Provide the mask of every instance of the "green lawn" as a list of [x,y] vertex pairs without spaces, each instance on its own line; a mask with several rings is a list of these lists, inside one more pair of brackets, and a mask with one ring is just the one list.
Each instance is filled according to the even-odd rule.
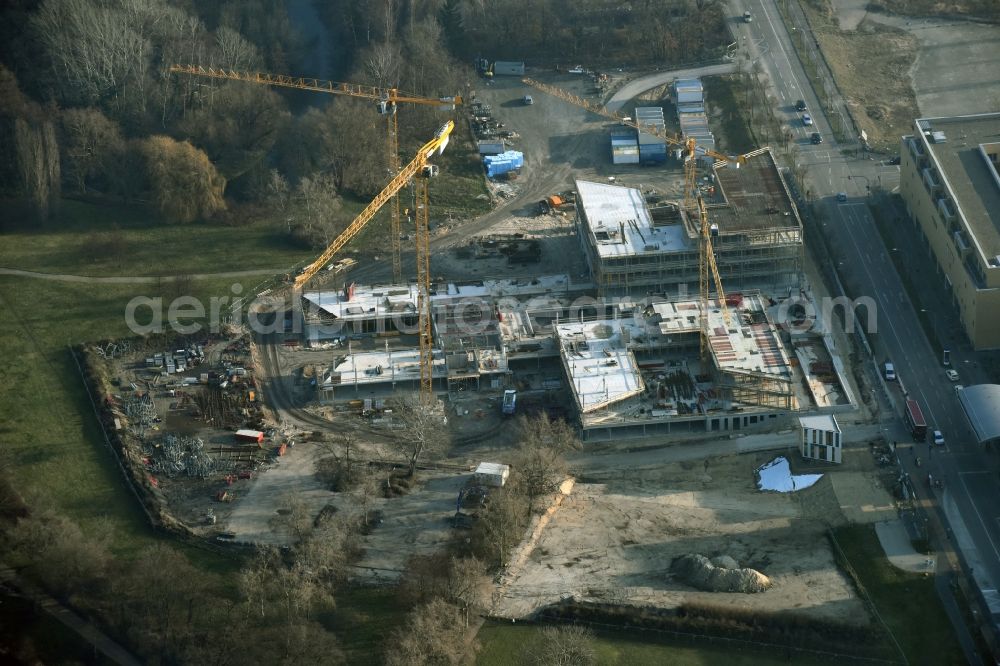
[[[829,661],[812,661],[796,654],[790,663],[783,654],[770,658],[766,652],[755,652],[737,648],[676,646],[643,640],[629,635],[614,636],[602,635],[595,638],[597,661],[601,666],[618,664],[625,666],[670,664],[674,666],[693,666],[723,664],[730,666],[762,666],[792,663],[801,665],[834,663]],[[539,634],[541,627],[536,625],[514,625],[487,623],[479,630],[478,638],[482,646],[476,662],[478,666],[517,666],[525,662],[523,651]]]
[[964,664],[965,660],[952,628],[934,588],[933,579],[917,574],[902,571],[890,565],[879,543],[873,527],[869,525],[856,525],[839,528],[833,533],[880,614],[905,652],[910,663],[944,664]]
[[[124,306],[133,296],[147,293],[153,285],[112,286],[66,283],[11,277],[0,277],[0,344],[5,360],[0,366],[0,404],[4,404],[0,433],[6,449],[11,452],[16,466],[15,483],[22,492],[44,498],[86,529],[97,521],[109,521],[115,532],[115,547],[119,554],[127,554],[164,537],[152,531],[118,468],[114,455],[105,445],[83,385],[68,349],[70,344],[130,334],[124,321]],[[195,282],[194,295],[203,299],[213,294],[226,295],[234,280]],[[230,568],[215,556],[192,549],[188,554],[203,560],[210,567]]]
[[0,237],[0,267],[55,273],[65,273],[90,276],[116,275],[125,276],[147,276],[226,272],[253,269],[283,270],[309,259],[314,253],[292,246],[280,227],[272,223],[260,222],[237,227],[198,223],[183,225],[165,225],[151,208],[140,206],[102,205],[63,199],[57,214],[42,227],[15,218],[9,219]]

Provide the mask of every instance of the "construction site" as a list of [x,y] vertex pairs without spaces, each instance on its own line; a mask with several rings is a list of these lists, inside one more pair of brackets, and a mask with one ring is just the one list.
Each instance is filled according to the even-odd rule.
[[[826,523],[783,496],[762,497],[751,485],[763,456],[739,456],[738,437],[789,438],[800,414],[856,414],[857,402],[844,350],[816,310],[798,210],[770,150],[731,158],[686,144],[652,167],[612,164],[605,145],[608,129],[622,124],[515,81],[499,81],[481,94],[517,141],[525,160],[515,179],[503,175],[489,181],[497,208],[458,234],[431,228],[435,156],[445,149],[456,124],[446,123],[326,251],[283,283],[264,289],[253,308],[281,324],[254,335],[235,325],[232,337],[199,341],[173,353],[144,347],[104,358],[121,391],[109,398],[137,481],[174,525],[217,542],[286,544],[295,537],[278,519],[291,496],[315,516],[363,510],[377,518],[362,538],[357,574],[361,580],[396,580],[412,555],[438,552],[455,538],[454,520],[477,468],[507,469],[518,415],[544,414],[571,423],[585,447],[571,463],[577,483],[552,499],[553,524],[533,523],[494,598],[496,613],[522,618],[567,593],[603,599],[621,577],[621,602],[672,605],[693,593],[668,571],[671,556],[726,557],[763,582],[753,607],[808,610],[822,617],[852,618],[862,606],[816,537]],[[392,224],[413,225],[415,247],[371,267],[338,254],[410,182],[415,184],[416,212],[389,216]],[[406,467],[393,445],[409,436],[401,410],[406,395],[444,416],[451,450],[424,463],[405,493],[392,484]],[[629,461],[610,458],[619,442],[655,445],[699,440],[720,442],[719,459],[671,464],[633,478]],[[337,491],[319,478],[322,461],[345,454],[352,459],[379,470],[385,480],[374,495]],[[836,513],[852,501],[834,485],[818,484],[823,511]],[[626,554],[622,562],[586,567],[581,538],[596,549]],[[637,522],[622,532],[610,516],[624,505]],[[643,541],[665,530],[673,537],[659,550]],[[881,490],[870,502],[881,510],[892,502]],[[687,516],[681,526],[664,517],[680,509]],[[503,104],[537,91],[533,104]],[[560,573],[558,584],[549,572],[560,556]],[[795,567],[810,556],[808,577]],[[811,604],[795,604],[809,589]]]

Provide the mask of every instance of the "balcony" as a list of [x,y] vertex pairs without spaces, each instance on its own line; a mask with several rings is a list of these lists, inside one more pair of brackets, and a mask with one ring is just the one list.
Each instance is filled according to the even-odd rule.
[[937,208],[946,224],[949,225],[956,222],[957,218],[953,202],[949,198],[941,197],[936,200]]
[[922,177],[925,186],[932,196],[938,194],[940,190],[941,184],[935,169],[929,167],[922,170]]
[[959,256],[965,257],[970,250],[971,246],[962,231],[958,230],[953,232],[952,237],[954,243],[959,252]]

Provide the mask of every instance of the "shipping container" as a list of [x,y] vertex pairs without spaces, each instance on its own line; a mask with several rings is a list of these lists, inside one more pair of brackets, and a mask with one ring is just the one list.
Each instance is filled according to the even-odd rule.
[[479,155],[497,155],[506,151],[505,141],[501,140],[499,141],[478,141]]
[[700,80],[696,78],[694,79],[678,79],[675,81],[673,86],[675,91],[694,91],[703,92],[703,86]]
[[496,61],[493,66],[493,71],[494,75],[521,76],[525,75],[525,67],[524,62],[512,61]]
[[254,443],[260,444],[264,439],[264,433],[260,431],[247,429],[236,430],[235,437],[238,441]]
[[640,159],[638,149],[624,150],[616,150],[612,154],[612,163],[617,165],[640,164]]
[[679,92],[676,97],[676,101],[678,104],[697,103],[699,104],[704,102],[703,93],[699,92]]

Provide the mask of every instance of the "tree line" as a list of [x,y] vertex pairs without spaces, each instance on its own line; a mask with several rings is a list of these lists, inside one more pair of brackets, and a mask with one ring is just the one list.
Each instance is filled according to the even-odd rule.
[[[334,96],[325,104],[309,97],[303,112],[301,99],[258,84],[216,81],[168,73],[169,64],[188,63],[245,71],[311,74],[292,71],[308,46],[290,23],[284,2],[277,0],[225,0],[181,4],[160,0],[21,0],[4,8],[0,65],[0,195],[29,201],[39,220],[46,220],[62,195],[151,203],[167,224],[210,219],[233,222],[264,205],[271,214],[281,214],[286,231],[305,244],[325,245],[346,223],[340,197],[371,198],[388,179],[384,121],[371,102]],[[372,42],[341,72],[347,80],[397,87],[430,96],[460,93],[457,82],[466,76],[441,47],[441,32],[434,21],[424,21],[390,44]],[[422,142],[441,118],[437,111],[416,108],[399,115],[403,151]]]
[[[337,599],[350,577],[367,532],[377,528],[371,499],[385,494],[391,478],[351,458],[351,441],[321,477],[351,498],[340,511],[321,511],[318,515],[296,495],[282,497],[271,528],[289,537],[287,547],[262,546],[208,570],[192,559],[197,553],[162,541],[133,553],[123,553],[114,524],[99,519],[84,530],[43,497],[18,490],[10,456],[0,455],[0,543],[6,564],[44,585],[50,593],[98,622],[145,662],[167,664],[349,663],[353,658],[344,649]],[[470,533],[458,531],[452,544],[438,554],[412,556],[393,595],[406,616],[398,626],[387,627],[381,660],[388,665],[463,664],[478,647],[474,639],[480,614],[490,610],[491,576],[506,564],[534,515],[543,510],[566,476],[565,454],[580,445],[566,422],[541,417],[520,420],[516,425],[517,447],[507,452],[513,471],[506,486],[493,490]],[[592,637],[575,628],[547,629],[518,656],[522,664],[593,664]],[[449,446],[446,430],[429,425],[429,419],[407,415],[407,430],[418,433],[395,451],[408,461],[402,473],[418,484],[413,468],[425,455],[445,453]],[[33,646],[26,638],[14,655],[25,662],[33,658]]]
[[401,2],[397,0],[335,0],[327,4],[326,14],[340,19],[329,24],[337,31],[340,43],[359,50],[372,41],[390,42],[417,22],[433,20],[441,27],[446,45],[457,58],[470,63],[475,57],[570,64],[580,61],[592,66],[612,66],[653,65],[661,67],[719,57],[721,48],[728,43],[725,4],[719,0],[671,0],[667,2],[644,0],[629,3],[607,2],[600,0],[437,0]]

